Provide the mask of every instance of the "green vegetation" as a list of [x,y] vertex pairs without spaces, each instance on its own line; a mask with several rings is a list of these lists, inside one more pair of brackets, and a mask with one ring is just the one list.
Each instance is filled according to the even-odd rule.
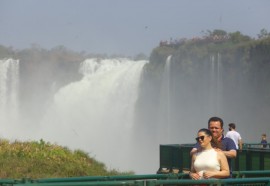
[[108,170],[104,164],[95,160],[86,153],[80,150],[71,151],[68,148],[59,146],[59,145],[47,143],[42,140],[39,141],[21,142],[18,141],[12,142],[2,139],[0,142],[0,178],[14,178],[12,179],[21,178],[41,178],[64,177],[87,176],[103,176],[120,175],[133,174],[133,172],[120,172],[116,170]]

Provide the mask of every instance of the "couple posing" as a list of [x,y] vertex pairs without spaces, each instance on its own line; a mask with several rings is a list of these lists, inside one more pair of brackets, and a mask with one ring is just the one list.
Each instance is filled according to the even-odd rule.
[[230,177],[232,172],[230,166],[231,162],[231,158],[235,158],[237,154],[236,151],[236,146],[233,140],[229,138],[226,138],[223,134],[224,129],[223,128],[223,120],[218,117],[211,117],[208,122],[208,129],[203,128],[198,131],[196,139],[197,143],[191,151],[190,154],[192,157],[191,165],[191,169],[189,174],[192,179],[196,180],[200,179],[221,178],[226,178]]

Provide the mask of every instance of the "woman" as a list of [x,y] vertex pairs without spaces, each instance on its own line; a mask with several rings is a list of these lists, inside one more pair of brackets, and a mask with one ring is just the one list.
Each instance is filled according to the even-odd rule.
[[226,157],[222,151],[215,150],[214,147],[217,148],[218,146],[218,142],[214,140],[214,139],[210,130],[203,128],[198,131],[198,136],[196,139],[198,143],[199,143],[201,147],[201,151],[198,152],[192,155],[191,170],[189,174],[190,177],[195,180],[201,179],[218,178],[226,178],[230,176],[230,174],[228,162]]

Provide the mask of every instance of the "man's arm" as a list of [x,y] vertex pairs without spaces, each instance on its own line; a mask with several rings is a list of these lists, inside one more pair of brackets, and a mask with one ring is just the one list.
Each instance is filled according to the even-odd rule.
[[195,154],[197,152],[197,148],[192,148],[192,150],[190,151],[190,155],[192,158],[193,154]]
[[243,145],[242,139],[239,139],[238,142],[239,146],[239,150],[242,150],[242,143]]
[[228,151],[223,151],[223,152],[227,158],[236,158],[237,153],[236,150],[230,150]]
[[226,148],[224,149],[223,150],[224,153],[227,158],[236,158],[237,154],[237,151],[236,146],[234,142],[231,138],[226,138],[223,140],[226,140]]
[[200,151],[200,147],[201,148],[199,144],[197,142],[193,147],[191,151],[190,150],[190,155],[192,158],[193,154],[194,154],[199,151]]

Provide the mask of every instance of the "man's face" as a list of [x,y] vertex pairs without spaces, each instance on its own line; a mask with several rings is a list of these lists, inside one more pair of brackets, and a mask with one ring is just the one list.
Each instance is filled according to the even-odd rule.
[[222,136],[223,129],[221,127],[221,123],[218,121],[211,121],[209,124],[209,129],[212,133],[213,137],[217,139]]

